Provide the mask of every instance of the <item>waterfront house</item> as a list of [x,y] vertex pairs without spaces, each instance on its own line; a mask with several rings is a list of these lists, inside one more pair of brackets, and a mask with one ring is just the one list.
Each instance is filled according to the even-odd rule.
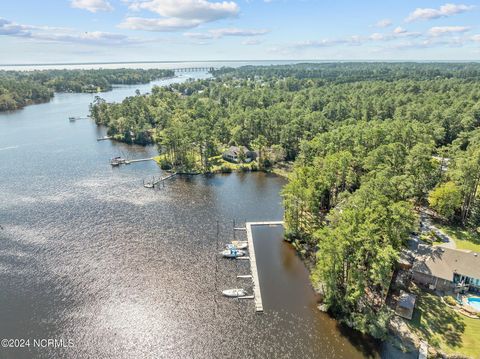
[[242,155],[243,154],[245,162],[249,162],[256,159],[257,155],[255,151],[250,151],[247,147],[243,146],[231,146],[228,150],[223,153],[222,156],[227,161],[236,163],[240,162]]
[[415,256],[415,260],[412,269],[412,279],[418,283],[427,286],[431,289],[450,293],[470,291],[473,292],[480,292],[480,257],[479,253],[467,250],[454,249],[436,246],[419,245],[418,249]]

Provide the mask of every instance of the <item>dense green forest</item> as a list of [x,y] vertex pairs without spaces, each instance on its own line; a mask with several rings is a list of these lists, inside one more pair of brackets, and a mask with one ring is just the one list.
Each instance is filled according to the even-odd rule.
[[384,337],[390,312],[384,304],[395,261],[417,223],[416,206],[429,206],[447,222],[460,225],[475,231],[480,225],[480,202],[478,198],[480,175],[480,64],[430,64],[346,63],[342,64],[308,64],[216,70],[213,79],[192,81],[163,88],[155,87],[151,94],[130,97],[117,104],[109,104],[99,98],[92,104],[91,114],[97,123],[107,125],[110,133],[118,140],[143,144],[156,143],[168,167],[195,168],[208,172],[215,157],[228,145],[240,145],[259,152],[258,166],[267,169],[279,161],[295,161],[283,192],[287,236],[302,254],[315,260],[311,278],[324,294],[324,302],[331,312],[354,328],[378,337]]
[[255,76],[265,78],[283,78],[290,77],[300,79],[317,79],[327,82],[341,83],[346,82],[369,81],[375,80],[388,81],[393,81],[403,79],[426,80],[438,78],[452,78],[467,79],[471,81],[480,79],[480,66],[476,63],[413,63],[409,62],[403,63],[339,63],[304,63],[292,65],[250,66],[245,66],[238,68],[231,68],[225,67],[213,71],[213,75],[217,77],[230,78],[254,78]]
[[54,94],[54,92],[95,92],[111,90],[112,85],[147,83],[155,79],[174,76],[174,71],[154,69],[147,70],[139,69],[101,69],[99,70],[61,70],[23,71],[0,71],[0,111],[13,110],[21,108],[29,104],[48,101]]

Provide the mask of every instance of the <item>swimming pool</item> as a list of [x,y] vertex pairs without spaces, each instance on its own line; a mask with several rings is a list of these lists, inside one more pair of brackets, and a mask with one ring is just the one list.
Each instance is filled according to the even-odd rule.
[[467,300],[468,304],[480,312],[480,297],[469,297]]

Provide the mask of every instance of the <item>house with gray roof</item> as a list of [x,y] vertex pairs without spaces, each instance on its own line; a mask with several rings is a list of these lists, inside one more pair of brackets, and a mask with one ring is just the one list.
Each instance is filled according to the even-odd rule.
[[247,147],[243,146],[231,146],[230,148],[225,151],[222,155],[223,158],[228,161],[236,163],[240,162],[241,158],[243,157],[245,162],[249,162],[256,159],[258,154],[254,151],[250,151]]
[[412,270],[412,279],[416,282],[427,286],[431,289],[447,292],[456,292],[463,291],[480,292],[480,257],[479,253],[467,250],[463,250],[434,246],[429,246],[421,244],[416,252]]

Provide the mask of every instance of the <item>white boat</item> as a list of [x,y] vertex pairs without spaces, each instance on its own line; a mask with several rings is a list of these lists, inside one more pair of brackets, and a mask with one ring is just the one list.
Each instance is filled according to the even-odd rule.
[[227,258],[234,258],[241,257],[245,256],[246,252],[242,250],[232,249],[228,249],[221,252],[222,255]]
[[241,297],[246,296],[247,292],[243,289],[228,289],[222,291],[222,294],[227,297],[232,297],[236,298],[237,297]]
[[232,246],[236,249],[243,250],[248,248],[248,242],[246,241],[232,241],[231,246]]
[[110,164],[113,166],[119,166],[121,164],[126,164],[127,161],[121,157],[115,157],[110,160]]

